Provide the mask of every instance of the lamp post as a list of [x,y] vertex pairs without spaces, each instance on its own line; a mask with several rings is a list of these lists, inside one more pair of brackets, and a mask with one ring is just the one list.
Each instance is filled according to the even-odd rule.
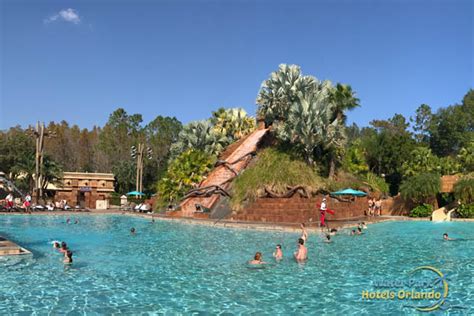
[[[137,160],[136,169],[136,191],[138,192],[142,192],[143,188],[143,162],[145,151],[145,144],[141,143],[140,142],[137,146],[133,145],[131,148],[131,156],[132,158]],[[148,147],[146,153],[148,159],[151,159],[153,151],[150,147]]]
[[35,196],[35,203],[38,204],[40,196],[44,195],[43,194],[42,184],[43,165],[44,141],[45,137],[49,138],[57,136],[54,131],[45,131],[45,127],[44,122],[37,122],[36,128],[30,128],[29,131],[32,136],[35,137],[36,146],[35,163],[35,186],[34,190]]

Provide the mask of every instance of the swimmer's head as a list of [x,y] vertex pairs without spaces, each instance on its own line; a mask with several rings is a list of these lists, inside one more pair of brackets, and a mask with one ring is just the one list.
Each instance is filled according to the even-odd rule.
[[67,246],[66,242],[61,242],[61,248],[67,248]]
[[298,242],[300,245],[304,245],[304,239],[300,238],[299,238]]
[[448,238],[448,234],[446,233],[444,233],[443,236],[444,239],[447,239]]
[[255,257],[254,255],[254,260],[261,260],[262,256],[261,252],[256,252]]
[[281,244],[277,244],[276,247],[277,249],[281,249]]
[[360,233],[362,230],[359,226],[357,229]]
[[130,233],[135,233],[135,229],[133,226],[130,231],[132,232]]
[[329,234],[326,235],[327,240],[330,240],[331,238]]
[[333,228],[329,231],[333,232],[337,232],[337,229]]

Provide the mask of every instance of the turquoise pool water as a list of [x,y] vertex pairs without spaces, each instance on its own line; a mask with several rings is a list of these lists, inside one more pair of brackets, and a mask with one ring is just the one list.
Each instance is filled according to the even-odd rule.
[[[464,309],[452,308],[438,313],[472,314],[474,303],[474,223],[389,222],[369,226],[364,235],[353,237],[343,234],[335,237],[332,244],[324,244],[320,236],[311,235],[308,243],[309,259],[305,265],[296,264],[290,257],[295,248],[298,234],[275,232],[263,232],[190,225],[173,222],[162,222],[122,216],[77,216],[81,223],[66,225],[64,216],[0,216],[0,233],[31,250],[34,255],[14,258],[0,258],[0,314],[113,314],[172,314],[183,313],[214,314],[219,313],[242,314],[355,314],[413,314],[420,313],[398,300],[363,300],[361,293],[365,290],[373,290],[375,279],[401,279],[406,277],[408,272],[419,266],[430,265],[448,275],[449,293],[446,306],[460,306]],[[64,268],[61,256],[50,245],[51,240],[65,240],[75,253],[73,266]],[[271,263],[263,269],[251,269],[245,264],[257,250],[262,251],[265,259]],[[274,263],[271,254],[276,243],[281,243],[286,257],[281,263]],[[440,237],[444,232],[464,240],[443,243]],[[131,227],[137,228],[137,235],[131,236],[129,232]]]

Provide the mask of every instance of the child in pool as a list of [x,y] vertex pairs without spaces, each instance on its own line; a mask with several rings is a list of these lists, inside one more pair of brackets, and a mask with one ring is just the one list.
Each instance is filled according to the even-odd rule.
[[263,261],[261,252],[256,252],[255,257],[254,255],[254,260],[249,261],[249,264],[257,265],[259,264],[263,264],[267,263]]
[[273,252],[273,257],[277,260],[281,260],[283,257],[282,248],[281,250],[281,246],[279,243],[276,247],[276,249],[274,253]]

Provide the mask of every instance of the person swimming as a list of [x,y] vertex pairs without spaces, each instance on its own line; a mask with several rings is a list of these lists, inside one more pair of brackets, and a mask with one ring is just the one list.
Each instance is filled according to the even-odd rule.
[[334,236],[335,236],[338,230],[334,228],[332,228],[329,233],[329,235]]
[[300,238],[299,237],[298,244],[298,249],[294,254],[294,256],[295,260],[299,262],[303,261],[307,259],[307,249],[304,245],[305,243],[304,239]]
[[59,250],[59,252],[66,253],[68,251],[68,247],[66,243],[67,242],[61,242],[61,246]]
[[456,239],[454,239],[449,237],[448,234],[449,233],[444,233],[443,236],[443,240],[447,241],[451,241]]
[[67,218],[66,223],[66,224],[70,224],[71,222],[70,218]]
[[72,251],[68,250],[64,253],[64,258],[63,262],[66,264],[72,264],[73,261],[72,256],[73,255]]
[[361,235],[362,233],[362,229],[359,227],[358,226],[356,233],[357,235]]
[[59,241],[54,241],[52,242],[53,248],[57,249],[61,247],[61,245]]
[[74,224],[78,224],[79,222],[79,220],[77,218],[74,223]]
[[283,257],[282,249],[280,244],[277,244],[276,247],[276,249],[274,253],[273,252],[273,257],[277,260],[281,260]]
[[332,242],[330,234],[326,234],[326,239],[323,241],[326,243],[331,243]]
[[251,260],[247,263],[255,265],[260,264],[264,264],[267,262],[264,262],[262,256],[261,252],[256,252],[256,253],[253,260]]
[[358,228],[363,229],[367,229],[367,224],[366,226],[365,222],[362,222],[358,224]]
[[134,227],[132,227],[130,231],[132,235],[135,235],[136,231]]

